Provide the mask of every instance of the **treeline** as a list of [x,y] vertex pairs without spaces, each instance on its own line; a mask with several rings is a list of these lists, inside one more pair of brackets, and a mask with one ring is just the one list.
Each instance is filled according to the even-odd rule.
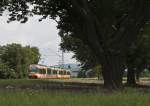
[[6,79],[10,78],[10,79],[14,78],[12,79],[26,78],[27,76],[27,71],[30,64],[37,64],[39,62],[40,56],[39,49],[36,47],[25,46],[25,47],[20,44],[18,44],[12,43],[14,44],[9,44],[2,46],[0,46],[0,78],[2,79]]

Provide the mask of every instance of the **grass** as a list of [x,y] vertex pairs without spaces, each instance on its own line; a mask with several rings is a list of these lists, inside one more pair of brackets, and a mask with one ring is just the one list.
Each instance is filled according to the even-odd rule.
[[[29,85],[39,83],[55,82],[66,83],[85,83],[89,84],[87,83],[103,84],[103,82],[104,81],[100,80],[101,81],[97,80],[97,78],[73,78],[69,79],[44,79],[46,80],[39,79],[33,80],[35,79],[19,79],[13,80],[15,79],[11,80],[13,79],[5,80],[0,79],[0,85]],[[148,83],[150,82],[150,78],[146,77],[142,77],[144,78],[140,78],[141,83],[142,82],[145,81],[143,82],[148,82]],[[128,79],[125,77],[124,76],[123,81],[125,81]]]
[[20,92],[8,91],[0,92],[0,106],[149,106],[150,102],[150,93],[145,93],[139,92],[132,90],[126,90],[128,91],[114,93],[116,92],[110,93],[93,93],[91,92],[87,93],[77,92],[79,93],[73,92],[57,92],[35,91],[18,91]]
[[41,83],[46,82],[46,80],[36,79],[37,80],[31,79],[1,79],[0,81],[0,85],[28,85],[36,83]]
[[[9,87],[18,88],[32,88],[37,89],[36,87],[43,89],[44,86],[44,89],[54,88],[55,87],[59,89],[69,87],[76,87],[78,88],[85,87],[83,88],[88,87],[86,88],[91,87],[96,87],[100,85],[100,83],[93,83],[93,79],[92,81],[88,79],[83,79],[85,80],[79,79],[43,79],[45,80],[39,79],[20,79],[14,80],[8,79],[10,80],[0,80],[0,88],[5,88]],[[99,81],[95,80],[98,82],[101,82]],[[102,86],[102,83],[101,84]]]
[[12,84],[16,85],[20,84],[18,85],[23,84],[30,84],[37,83],[42,82],[40,83],[47,82],[67,82],[65,83],[70,82],[85,83],[103,83],[103,81],[100,81],[95,78],[91,79],[93,78],[73,78],[69,79],[43,79],[45,80],[41,79],[12,79],[14,80],[10,79],[4,80],[6,79],[2,80],[4,79],[0,79],[0,85]]
[[[100,89],[97,91],[91,91],[85,92],[80,89],[76,91],[77,90],[68,90],[70,89],[62,90],[56,90],[32,89],[5,89],[5,86],[4,89],[0,89],[0,106],[149,106],[150,104],[150,90],[139,89],[133,88],[125,88],[124,90],[120,91],[110,91],[102,89]],[[87,82],[88,79],[80,79],[60,80],[31,80],[23,79],[21,80],[0,80],[0,86],[14,85],[17,86],[24,86],[24,85],[28,86],[41,83],[42,85],[42,83],[53,82],[55,85],[56,83],[54,82],[60,82],[60,83],[72,81],[77,82],[81,80]]]

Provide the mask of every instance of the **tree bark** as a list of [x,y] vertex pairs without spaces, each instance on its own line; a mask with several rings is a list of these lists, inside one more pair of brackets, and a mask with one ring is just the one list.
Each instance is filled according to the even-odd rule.
[[127,78],[127,85],[132,86],[136,85],[135,74],[135,70],[132,68],[128,67]]
[[136,81],[139,82],[140,82],[140,72],[136,72]]
[[112,55],[108,56],[107,60],[106,58],[102,65],[102,73],[104,81],[104,87],[108,88],[113,89],[121,88],[122,86],[123,69],[123,67],[121,63],[123,63],[119,60],[121,59],[117,56],[110,56]]

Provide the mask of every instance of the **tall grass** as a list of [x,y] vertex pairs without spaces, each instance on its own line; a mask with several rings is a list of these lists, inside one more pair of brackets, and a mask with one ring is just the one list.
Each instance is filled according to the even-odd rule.
[[[0,80],[0,106],[150,106],[150,94],[149,90],[144,91],[144,89],[140,90],[140,89],[137,90],[134,88],[129,89],[129,88],[122,91],[113,92],[109,91],[105,91],[100,90],[98,91],[84,92],[79,89],[78,90],[78,91],[75,90],[71,92],[70,90],[68,93],[67,88],[65,93],[65,90],[60,90],[59,88],[59,91],[55,90],[56,91],[47,90],[49,91],[41,91],[38,89],[31,89],[30,90],[30,85],[41,84],[49,82],[55,82],[55,80],[28,80],[24,79],[22,80]],[[29,89],[19,89],[22,87],[15,87],[18,89],[6,89],[8,85],[22,86],[27,85],[27,88],[29,88]]]
[[110,92],[106,93],[88,93],[64,92],[57,92],[35,91],[22,91],[17,92],[11,91],[3,91],[5,92],[0,91],[0,106],[150,106],[150,93],[145,93],[129,90],[129,91],[113,93]]

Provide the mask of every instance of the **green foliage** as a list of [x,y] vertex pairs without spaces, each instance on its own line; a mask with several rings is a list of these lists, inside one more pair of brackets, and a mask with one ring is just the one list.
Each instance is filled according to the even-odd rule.
[[86,71],[85,70],[81,70],[81,72],[80,70],[77,77],[80,78],[86,78],[86,74],[85,76]]
[[79,71],[78,76],[78,78],[91,78],[98,77],[98,79],[102,79],[102,70],[101,65],[97,65],[93,67],[92,67],[88,69],[87,67],[86,70],[82,69],[83,70]]
[[[126,58],[126,66],[132,70],[135,70],[136,76],[138,76],[138,80],[141,73],[143,77],[143,75],[148,75],[148,72],[147,74],[143,74],[144,69],[149,68],[150,60],[150,25],[148,24],[147,24],[143,27],[145,28],[141,30],[144,30],[140,33],[139,37],[136,42],[133,43],[128,50]],[[135,77],[134,75],[133,78]]]
[[27,76],[27,71],[30,64],[37,64],[40,58],[40,54],[38,48],[34,47],[30,47],[30,46],[23,47],[19,44],[16,44],[12,43],[14,44],[9,44],[5,46],[2,46],[0,49],[2,48],[3,50],[3,52],[0,52],[1,55],[0,56],[1,62],[7,65],[8,67],[9,65],[9,68],[14,70],[16,74],[17,78],[23,78]]
[[96,57],[92,51],[89,47],[89,46],[84,44],[80,39],[74,38],[70,36],[63,36],[61,37],[62,41],[61,39],[61,45],[60,43],[61,49],[63,49],[65,51],[70,51],[74,53],[73,59],[74,58],[80,62],[83,69],[86,70],[93,68],[97,63],[98,62]]
[[98,65],[93,68],[93,69],[95,73],[95,76],[99,78],[97,79],[101,79],[102,77],[102,66],[100,65]]
[[17,76],[14,70],[15,69],[10,69],[9,66],[8,66],[4,64],[0,64],[0,79],[13,79],[17,78]]
[[141,75],[139,76],[144,77],[148,77],[149,79],[150,75],[150,71],[148,69],[144,69],[141,73]]

